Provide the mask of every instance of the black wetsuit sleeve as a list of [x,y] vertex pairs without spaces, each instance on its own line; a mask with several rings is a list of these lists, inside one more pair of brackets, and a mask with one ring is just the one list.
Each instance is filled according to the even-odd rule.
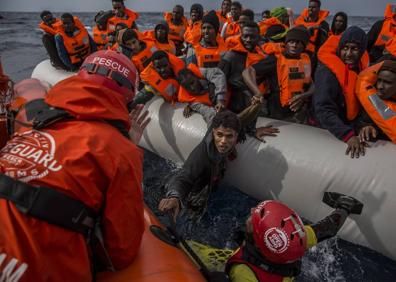
[[314,230],[317,240],[317,242],[320,242],[335,236],[338,232],[344,223],[349,214],[346,210],[342,209],[338,209],[334,211],[328,216],[318,222],[309,226]]
[[373,26],[371,28],[367,35],[368,37],[368,41],[367,50],[370,52],[376,41],[381,31],[383,26],[384,20],[380,20],[380,21],[375,22]]
[[258,79],[263,77],[267,77],[268,76],[273,75],[273,73],[277,71],[277,60],[275,56],[273,55],[269,55],[269,56],[257,63],[253,65],[252,66],[255,71],[256,71],[256,75]]
[[345,123],[341,117],[343,110],[341,107],[340,103],[345,103],[342,101],[343,97],[342,90],[335,75],[323,65],[320,65],[315,74],[315,85],[318,85],[313,96],[313,104],[315,115],[322,127],[326,129],[336,137],[344,142],[344,138],[354,133],[354,130],[352,126]]
[[199,180],[202,179],[204,173],[209,169],[206,168],[210,167],[210,163],[209,159],[207,155],[206,144],[203,140],[191,153],[184,164],[182,168],[170,181],[166,186],[167,191],[166,196],[169,197],[176,197],[180,199],[180,200],[184,200]]

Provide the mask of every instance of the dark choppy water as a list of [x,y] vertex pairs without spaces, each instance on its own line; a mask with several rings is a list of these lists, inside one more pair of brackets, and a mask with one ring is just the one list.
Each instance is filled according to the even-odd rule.
[[[296,281],[396,281],[396,262],[370,250],[339,239],[333,239],[322,243],[308,252],[303,261],[303,272]],[[214,194],[209,203],[209,210],[207,214],[201,221],[178,226],[183,237],[190,238],[218,247],[235,247],[231,234],[243,225],[251,207],[256,204],[257,200],[251,198],[232,187],[222,186]],[[0,53],[5,71],[15,81],[30,77],[33,68],[47,56],[41,44],[41,31],[37,28],[39,13],[0,13],[5,18],[0,20]],[[158,190],[166,177],[177,169],[173,164],[146,151],[144,168],[145,178],[144,182],[147,189]],[[161,18],[161,13],[143,13],[137,23],[141,29],[152,28]],[[349,20],[351,25],[358,25],[367,31],[377,19],[366,17],[354,17]],[[90,27],[93,22],[94,13],[77,13],[86,26]],[[151,197],[145,197],[148,204],[156,213],[156,204]],[[165,223],[167,219],[162,217],[157,213]]]

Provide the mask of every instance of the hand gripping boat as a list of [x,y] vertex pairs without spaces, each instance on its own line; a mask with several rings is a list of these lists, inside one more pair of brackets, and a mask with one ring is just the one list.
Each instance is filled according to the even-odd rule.
[[[394,217],[396,209],[396,146],[390,142],[378,141],[368,149],[365,156],[358,159],[351,159],[345,155],[346,145],[332,136],[326,130],[264,118],[260,118],[257,125],[272,125],[279,128],[280,132],[276,138],[268,137],[265,144],[249,137],[245,143],[238,146],[238,158],[229,164],[226,174],[225,181],[237,187],[242,191],[258,199],[279,199],[294,209],[303,217],[314,222],[326,216],[332,209],[322,204],[323,192],[336,192],[351,196],[362,202],[364,206],[362,214],[358,216],[351,215],[340,232],[340,237],[354,243],[366,246],[396,260],[396,245],[393,240],[396,229]],[[153,100],[147,105],[152,119],[147,128],[141,142],[141,146],[165,158],[178,163],[185,161],[191,151],[202,139],[207,129],[206,125],[200,115],[196,114],[187,120],[182,116],[183,105],[171,106],[159,98]],[[32,76],[52,85],[73,74],[53,69],[48,60],[37,65]]]

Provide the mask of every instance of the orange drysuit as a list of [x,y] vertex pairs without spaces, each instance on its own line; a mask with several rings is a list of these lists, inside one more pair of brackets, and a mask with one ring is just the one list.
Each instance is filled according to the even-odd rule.
[[[73,198],[78,199],[101,216],[101,229],[103,233],[105,246],[115,268],[120,269],[130,265],[138,252],[144,228],[141,184],[142,180],[142,151],[107,121],[118,121],[128,130],[130,125],[125,98],[119,94],[99,85],[95,85],[77,76],[73,76],[59,83],[49,91],[45,99],[49,105],[65,110],[75,118],[59,121],[39,131],[31,130],[16,134],[0,152],[0,172],[25,182],[31,185],[48,187],[62,192]],[[83,235],[22,214],[11,201],[0,198],[0,261],[4,254],[6,259],[0,265],[0,274],[8,266],[8,273],[22,275],[19,282],[30,281],[92,281],[88,249]],[[18,263],[10,269],[15,259]]]

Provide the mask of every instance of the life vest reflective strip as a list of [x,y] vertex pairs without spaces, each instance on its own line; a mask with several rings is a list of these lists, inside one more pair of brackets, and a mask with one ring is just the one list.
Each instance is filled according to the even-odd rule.
[[180,25],[175,25],[172,21],[173,16],[171,12],[167,12],[164,14],[164,18],[167,23],[169,27],[169,31],[168,38],[173,41],[179,41],[183,42],[184,40],[184,35],[188,26],[188,21],[183,15],[182,20],[182,24]]
[[168,43],[161,43],[156,39],[154,30],[149,30],[142,33],[143,38],[141,39],[145,41],[148,40],[152,41],[157,48],[158,50],[162,50],[172,54],[175,54],[176,52],[176,48],[174,43],[170,40],[168,40]]
[[[354,120],[359,112],[360,106],[355,93],[356,81],[358,75],[354,71],[350,70],[336,54],[340,39],[338,36],[332,36],[327,40],[319,50],[318,54],[318,58],[320,62],[328,67],[331,71],[336,77],[341,87],[343,92],[346,105],[347,119],[350,120]],[[368,56],[367,52],[361,57],[360,65],[360,69],[365,69],[368,65]]]
[[386,7],[384,15],[384,20],[382,28],[380,32],[374,45],[375,46],[382,46],[386,45],[387,42],[396,35],[396,22],[393,17],[395,13],[395,5],[389,4]]
[[146,41],[145,44],[146,44],[146,48],[137,54],[132,56],[132,61],[139,72],[142,72],[145,68],[147,65],[147,60],[151,57],[154,52],[158,50],[154,43],[150,41]]
[[104,49],[105,45],[109,42],[107,30],[99,30],[97,26],[94,26],[93,31],[93,39],[95,42],[97,46],[98,50],[100,50]]
[[311,63],[310,59],[308,55],[302,52],[300,59],[295,59],[287,58],[281,53],[277,55],[277,71],[278,81],[280,92],[280,100],[282,107],[287,107],[291,98],[296,95],[304,93],[304,88],[306,85],[311,83]]
[[184,38],[185,42],[186,42],[193,45],[199,42],[199,41],[201,37],[201,31],[202,21],[197,21],[199,22],[189,23],[189,24],[184,35]]
[[356,94],[360,102],[367,113],[370,117],[382,130],[392,141],[392,142],[396,144],[396,102],[391,101],[387,100],[382,100],[377,94],[377,90],[375,86],[378,76],[378,72],[383,64],[383,62],[372,66],[361,72],[358,78],[356,88]]
[[114,32],[117,24],[122,23],[126,24],[129,27],[127,28],[132,28],[133,25],[136,20],[138,19],[139,15],[139,14],[129,9],[125,8],[125,13],[126,17],[124,16],[126,18],[122,18],[115,16],[111,17],[108,21],[107,26],[108,33],[110,33]]
[[[209,106],[213,106],[212,102],[209,95],[209,92],[206,92],[200,95],[195,95],[186,90],[183,86],[180,86],[179,92],[178,95],[178,101],[182,103],[201,103]],[[190,69],[200,80],[205,79],[200,70],[199,67],[194,64],[189,64],[188,69]]]
[[198,67],[217,67],[221,59],[222,55],[226,52],[227,52],[227,49],[224,42],[222,38],[218,36],[216,41],[217,41],[218,46],[214,47],[204,47],[199,43],[194,45],[195,53],[195,55],[197,59],[197,63]]
[[43,30],[45,32],[54,35],[58,33],[62,28],[62,24],[61,20],[56,18],[55,20],[55,24],[54,22],[51,27],[46,24],[42,21],[39,24],[39,28]]
[[[268,28],[274,25],[282,25],[278,18],[274,17],[267,19],[259,22],[258,25],[260,29],[260,34],[261,36],[265,36],[266,32],[267,32]],[[286,26],[285,28],[287,28]]]
[[240,26],[239,26],[238,22],[228,22],[228,24],[227,24],[224,36],[224,38],[227,38],[231,36],[239,35],[241,32]]
[[219,11],[216,11],[216,14],[219,20],[220,25],[219,28],[220,33],[222,29],[224,25],[224,24],[229,22],[229,20],[227,16],[224,17],[221,10],[217,10]]
[[243,247],[242,247],[227,261],[226,268],[226,269],[227,274],[230,270],[233,264],[243,264],[248,266],[254,273],[258,281],[273,282],[280,282],[284,281],[284,277],[283,277],[279,275],[267,272],[260,268],[248,262],[243,259]]
[[63,39],[64,45],[68,53],[69,58],[72,64],[76,64],[82,62],[90,53],[90,44],[89,35],[84,26],[75,26],[79,29],[74,32],[73,37],[69,37],[64,31],[63,29],[58,33]]
[[[325,10],[320,10],[318,18],[319,19],[315,22],[307,22],[306,20],[308,16],[308,10],[306,7],[302,12],[300,16],[296,19],[295,24],[295,26],[302,25],[306,27],[308,29],[309,27],[320,26],[322,22],[326,20],[327,16],[329,15],[329,11]],[[309,42],[306,48],[307,51],[314,53],[316,49],[316,42],[319,31],[319,29],[315,29],[313,35],[310,37]]]
[[[179,84],[177,80],[173,78],[165,79],[162,78],[155,69],[152,62],[140,73],[140,77],[143,82],[147,84],[153,88],[168,102],[172,102],[172,103],[177,101],[177,94],[179,90]],[[184,61],[171,54],[168,54],[169,60],[175,76],[184,68]]]

